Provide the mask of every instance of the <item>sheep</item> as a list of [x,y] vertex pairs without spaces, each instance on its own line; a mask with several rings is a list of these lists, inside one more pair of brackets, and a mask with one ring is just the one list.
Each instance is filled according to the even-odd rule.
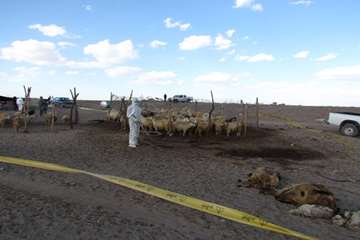
[[215,116],[213,122],[213,124],[215,129],[215,133],[216,135],[220,135],[223,131],[225,128],[225,118],[222,116]]
[[7,114],[3,112],[0,112],[0,127],[3,128],[10,119],[10,116]]
[[68,115],[63,115],[62,118],[61,118],[64,123],[69,123],[70,121],[70,116]]
[[108,114],[107,119],[107,120],[116,121],[120,121],[120,111],[113,109],[112,108]]
[[173,123],[173,127],[176,132],[182,132],[182,135],[185,137],[188,131],[188,130],[196,126],[196,119],[194,118],[190,118],[184,117],[186,118],[177,118]]
[[238,135],[239,133],[239,129],[240,129],[238,121],[232,121],[230,122],[226,122],[225,126],[226,132],[226,136],[230,136],[230,135],[234,134]]
[[[53,115],[53,113],[51,112],[47,112],[44,116],[46,126],[50,127],[52,123]],[[57,120],[57,118],[55,115],[54,117],[54,122],[58,121]]]
[[17,131],[15,132],[19,132],[19,129],[25,126],[25,118],[21,112],[16,112],[13,117],[12,120],[13,128]]
[[141,125],[142,129],[146,131],[150,131],[153,130],[153,121],[152,117],[148,116],[150,117],[147,117],[141,116]]
[[153,117],[152,116],[153,127],[155,131],[167,131],[165,132],[170,133],[172,132],[171,125],[171,119],[169,117],[161,116],[163,115],[158,115]]

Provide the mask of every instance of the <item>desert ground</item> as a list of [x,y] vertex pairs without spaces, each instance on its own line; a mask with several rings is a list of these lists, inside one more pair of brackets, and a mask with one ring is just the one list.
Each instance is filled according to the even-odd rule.
[[[360,108],[288,106],[260,105],[261,118],[259,130],[250,125],[247,137],[206,136],[201,138],[192,136],[141,135],[141,145],[135,149],[129,149],[127,133],[121,131],[116,123],[97,121],[105,119],[106,112],[99,109],[99,101],[80,101],[80,124],[71,130],[68,125],[58,122],[52,132],[44,125],[43,119],[36,117],[31,124],[28,133],[16,133],[10,126],[0,129],[0,155],[56,163],[89,171],[129,178],[169,190],[247,212],[271,222],[320,239],[359,239],[360,232],[332,224],[330,220],[314,219],[291,215],[288,211],[296,207],[275,200],[273,196],[259,193],[258,189],[239,187],[238,179],[246,179],[248,173],[261,166],[271,167],[282,175],[281,186],[296,183],[318,183],[324,185],[336,195],[339,210],[360,210],[360,139],[345,137],[338,134],[337,129],[321,122],[332,111],[351,111],[360,113]],[[289,237],[237,223],[184,207],[87,176],[52,172],[0,163],[0,239],[195,239],[294,239]],[[216,105],[216,111],[234,117],[241,111],[239,104]],[[208,111],[209,104],[199,103],[197,107],[199,111]],[[148,108],[156,107],[150,104],[144,105]]]

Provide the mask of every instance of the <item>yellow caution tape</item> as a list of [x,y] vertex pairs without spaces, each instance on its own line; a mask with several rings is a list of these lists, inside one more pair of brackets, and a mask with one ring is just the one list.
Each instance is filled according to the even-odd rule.
[[68,173],[79,173],[95,177],[130,189],[148,194],[174,203],[194,209],[214,215],[237,222],[263,229],[306,240],[314,240],[317,239],[268,222],[262,219],[238,210],[229,208],[221,205],[205,201],[184,195],[169,191],[153,186],[136,181],[124,178],[108,175],[93,173],[56,164],[30,160],[1,156],[0,157],[0,162],[5,163],[53,171]]

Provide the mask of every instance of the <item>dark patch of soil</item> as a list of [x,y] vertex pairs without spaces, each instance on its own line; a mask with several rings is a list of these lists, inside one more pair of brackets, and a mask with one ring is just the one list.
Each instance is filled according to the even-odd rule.
[[246,149],[239,148],[235,149],[231,149],[218,152],[215,156],[230,157],[241,157],[242,159],[257,158],[261,158],[278,161],[285,160],[295,160],[299,161],[315,159],[324,159],[325,157],[323,153],[312,150],[303,148],[268,148],[250,149]]

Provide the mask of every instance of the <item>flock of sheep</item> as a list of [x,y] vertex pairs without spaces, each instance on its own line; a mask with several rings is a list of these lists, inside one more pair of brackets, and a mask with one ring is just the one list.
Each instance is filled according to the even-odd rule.
[[[161,109],[158,111],[148,111],[146,110],[142,112],[141,123],[141,129],[144,131],[155,131],[171,135],[174,134],[180,134],[184,136],[191,134],[201,136],[208,133],[209,131],[218,135],[224,134],[227,136],[236,135],[240,135],[242,126],[240,119],[235,117],[228,119],[221,115],[213,115],[211,118],[211,122],[209,125],[209,113],[197,112],[191,111],[187,106],[177,111],[170,109],[171,110]],[[126,121],[120,111],[113,109],[108,113],[108,120],[117,121],[121,122]]]
[[[18,133],[21,128],[24,128],[26,120],[28,125],[34,117],[35,113],[35,112],[27,116],[23,113],[19,111],[11,115],[9,113],[1,112],[0,113],[0,128],[2,128],[6,126],[7,125],[12,125],[12,126]],[[46,126],[50,127],[52,123],[57,121],[57,117],[55,114],[53,117],[53,113],[50,111],[43,115],[44,121]],[[61,119],[64,123],[68,123],[70,120],[69,116],[65,113],[61,118]]]

